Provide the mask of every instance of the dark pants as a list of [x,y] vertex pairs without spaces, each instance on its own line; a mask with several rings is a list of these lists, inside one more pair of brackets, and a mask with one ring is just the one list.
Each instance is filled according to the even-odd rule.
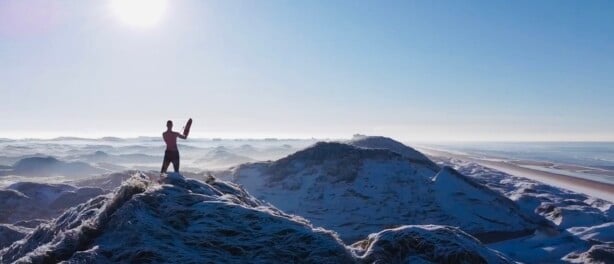
[[180,158],[179,153],[178,151],[166,150],[165,153],[163,162],[161,170],[161,173],[166,173],[169,163],[172,163],[175,172],[179,172]]

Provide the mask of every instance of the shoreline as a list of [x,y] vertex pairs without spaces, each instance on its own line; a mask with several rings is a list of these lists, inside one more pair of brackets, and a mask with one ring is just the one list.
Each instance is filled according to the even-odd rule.
[[582,178],[575,177],[546,171],[528,168],[502,161],[498,161],[481,159],[476,158],[469,155],[461,154],[421,147],[420,150],[426,154],[432,156],[454,158],[479,164],[483,166],[498,170],[511,175],[541,182],[550,185],[602,199],[614,203],[614,184],[605,183]]

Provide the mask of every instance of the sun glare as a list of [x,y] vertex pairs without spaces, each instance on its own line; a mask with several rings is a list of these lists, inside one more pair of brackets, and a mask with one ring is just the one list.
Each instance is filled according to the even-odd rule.
[[167,6],[167,0],[111,0],[111,7],[117,18],[127,25],[138,27],[150,27],[158,23],[165,13]]

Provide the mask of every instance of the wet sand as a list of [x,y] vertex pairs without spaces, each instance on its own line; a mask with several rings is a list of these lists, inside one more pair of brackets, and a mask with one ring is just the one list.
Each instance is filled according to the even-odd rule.
[[460,160],[474,162],[483,166],[498,170],[514,176],[526,178],[573,191],[586,194],[612,202],[614,202],[614,184],[604,183],[576,177],[538,170],[519,166],[512,163],[502,161],[486,160],[473,157],[469,155],[460,154],[426,148],[418,148],[425,154],[433,156],[454,158]]

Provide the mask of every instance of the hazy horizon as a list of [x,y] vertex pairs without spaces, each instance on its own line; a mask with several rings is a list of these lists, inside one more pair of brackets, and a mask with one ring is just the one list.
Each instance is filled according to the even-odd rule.
[[[614,143],[614,140],[568,140],[564,141],[554,140],[405,140],[384,135],[363,135],[366,136],[380,136],[394,139],[403,143],[446,144],[499,143],[609,143]],[[80,140],[102,140],[115,138],[123,140],[137,140],[141,138],[145,139],[160,138],[160,144],[164,143],[160,135],[119,136],[115,135],[94,136],[90,137],[86,136],[70,135],[57,135],[59,136],[39,137],[0,137],[0,140],[13,140],[17,141],[38,140],[44,141],[55,140],[69,140],[73,139]],[[317,140],[347,140],[352,139],[354,135],[347,135],[349,136],[333,137],[279,137],[271,136],[251,137],[247,136],[243,137],[208,137],[190,136],[190,140],[199,140],[214,141],[218,140],[235,141],[247,141],[252,140],[256,141],[277,140],[281,141],[288,140],[298,140],[302,141]],[[189,141],[184,141],[179,144],[189,143]]]
[[188,118],[194,118],[192,136],[214,138],[349,138],[352,134],[382,135],[406,141],[614,141],[614,15],[614,1],[547,1],[481,2],[471,5],[456,2],[406,1],[353,1],[259,2],[237,1],[75,1],[7,1],[0,1],[0,91],[3,96],[0,138],[50,138],[62,136],[94,137],[113,136],[126,137],[157,136],[164,130],[166,119],[173,119],[177,131]]

